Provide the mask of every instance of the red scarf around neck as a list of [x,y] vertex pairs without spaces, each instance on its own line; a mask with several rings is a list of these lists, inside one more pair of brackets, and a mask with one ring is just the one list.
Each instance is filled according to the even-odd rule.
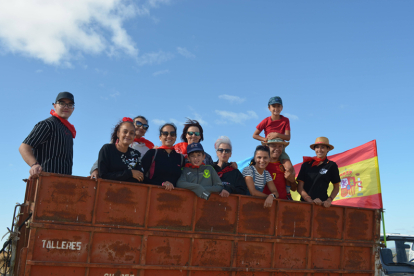
[[303,161],[304,163],[306,162],[313,161],[313,162],[311,166],[312,167],[318,165],[320,162],[325,160],[326,159],[326,155],[323,159],[316,157],[303,157]]
[[230,165],[224,168],[224,169],[219,172],[217,172],[217,173],[220,178],[224,175],[223,174],[234,170],[234,168]]
[[205,165],[202,161],[202,164],[199,166],[197,166],[194,165],[190,163],[186,163],[185,166],[186,167],[195,169],[200,167],[200,166]]
[[77,137],[76,136],[76,131],[74,126],[68,122],[68,120],[62,118],[55,112],[56,111],[52,109],[50,112],[51,115],[54,116],[60,120],[68,129],[71,133],[73,138]]
[[187,157],[187,149],[188,143],[186,142],[183,142],[179,143],[175,145],[174,144],[174,148],[177,153],[181,153],[185,157]]
[[135,137],[134,142],[143,143],[150,149],[153,149],[154,148],[154,144],[150,141],[142,137],[140,138],[136,138]]
[[163,145],[157,148],[160,149],[167,149],[174,150],[174,146],[170,147]]

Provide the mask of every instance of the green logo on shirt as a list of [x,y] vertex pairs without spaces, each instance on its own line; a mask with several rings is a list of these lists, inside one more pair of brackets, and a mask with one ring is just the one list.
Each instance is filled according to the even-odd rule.
[[203,175],[205,178],[209,178],[210,176],[210,171],[206,169],[206,171],[205,169]]

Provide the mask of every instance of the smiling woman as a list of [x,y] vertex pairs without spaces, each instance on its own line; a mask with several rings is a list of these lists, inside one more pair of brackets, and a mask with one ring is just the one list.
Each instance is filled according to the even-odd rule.
[[134,182],[141,182],[144,180],[144,176],[140,161],[140,152],[129,147],[130,144],[134,141],[135,135],[135,128],[132,119],[127,120],[129,121],[120,121],[115,127],[111,136],[111,144],[105,144],[101,149],[99,153],[98,164],[99,177],[106,179]]

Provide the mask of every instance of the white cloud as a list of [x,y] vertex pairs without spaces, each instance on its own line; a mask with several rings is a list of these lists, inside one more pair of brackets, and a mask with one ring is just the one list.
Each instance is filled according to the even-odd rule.
[[299,120],[299,117],[296,115],[288,113],[284,113],[284,116],[290,119],[291,120]]
[[247,99],[236,96],[234,96],[226,94],[224,94],[222,95],[217,96],[221,99],[228,100],[231,104],[235,103],[239,104],[245,101]]
[[187,58],[194,59],[196,56],[185,48],[181,47],[177,47],[177,52],[181,55]]
[[197,120],[200,124],[201,125],[203,126],[208,125],[208,122],[203,119],[201,115],[195,112],[193,112],[194,116],[194,120]]
[[151,122],[156,125],[162,125],[166,123],[166,121],[158,119],[152,119]]
[[157,71],[152,74],[154,77],[160,75],[164,74],[169,73],[169,70],[167,69],[165,70]]
[[186,123],[184,122],[182,122],[173,118],[170,118],[170,122],[174,123],[176,126],[182,126]]
[[118,92],[113,93],[115,94],[110,94],[110,97],[116,98],[116,97],[120,96],[120,92],[116,91]]
[[159,51],[158,52],[146,53],[137,58],[138,65],[142,66],[145,65],[159,64],[163,62],[167,61],[173,58],[175,56],[172,54],[167,52]]
[[0,46],[2,51],[20,54],[41,60],[47,64],[71,66],[70,60],[82,57],[82,54],[96,54],[105,53],[112,55],[122,53],[137,58],[139,51],[134,42],[122,25],[125,21],[136,16],[149,16],[150,8],[155,8],[162,4],[168,4],[170,0],[149,0],[138,6],[135,1],[125,0],[81,0],[64,1],[36,0],[32,1],[22,0],[15,0],[11,1],[0,1]]
[[216,113],[221,116],[222,120],[232,122],[238,124],[244,124],[244,121],[251,119],[257,119],[258,117],[258,115],[253,111],[248,111],[245,113],[238,113],[227,111],[225,111],[215,110]]

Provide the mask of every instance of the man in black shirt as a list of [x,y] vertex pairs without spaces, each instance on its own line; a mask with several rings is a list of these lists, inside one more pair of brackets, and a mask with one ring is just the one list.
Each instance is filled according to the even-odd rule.
[[[298,185],[298,191],[301,196],[301,201],[312,202],[318,205],[322,205],[329,208],[333,200],[339,192],[340,176],[338,167],[336,163],[327,159],[327,153],[334,148],[329,142],[328,138],[324,137],[318,137],[315,142],[315,143],[310,146],[315,151],[316,157],[313,158],[309,157],[305,157],[299,173],[297,177]],[[327,192],[329,186],[329,182],[333,184],[334,188],[329,198]]]
[[19,151],[23,159],[30,167],[30,177],[43,171],[48,172],[71,175],[73,162],[73,140],[76,135],[76,129],[67,121],[74,111],[74,96],[68,92],[61,92],[58,95],[54,104],[54,110],[52,109],[50,113],[52,116],[36,124],[31,132],[19,147]]

